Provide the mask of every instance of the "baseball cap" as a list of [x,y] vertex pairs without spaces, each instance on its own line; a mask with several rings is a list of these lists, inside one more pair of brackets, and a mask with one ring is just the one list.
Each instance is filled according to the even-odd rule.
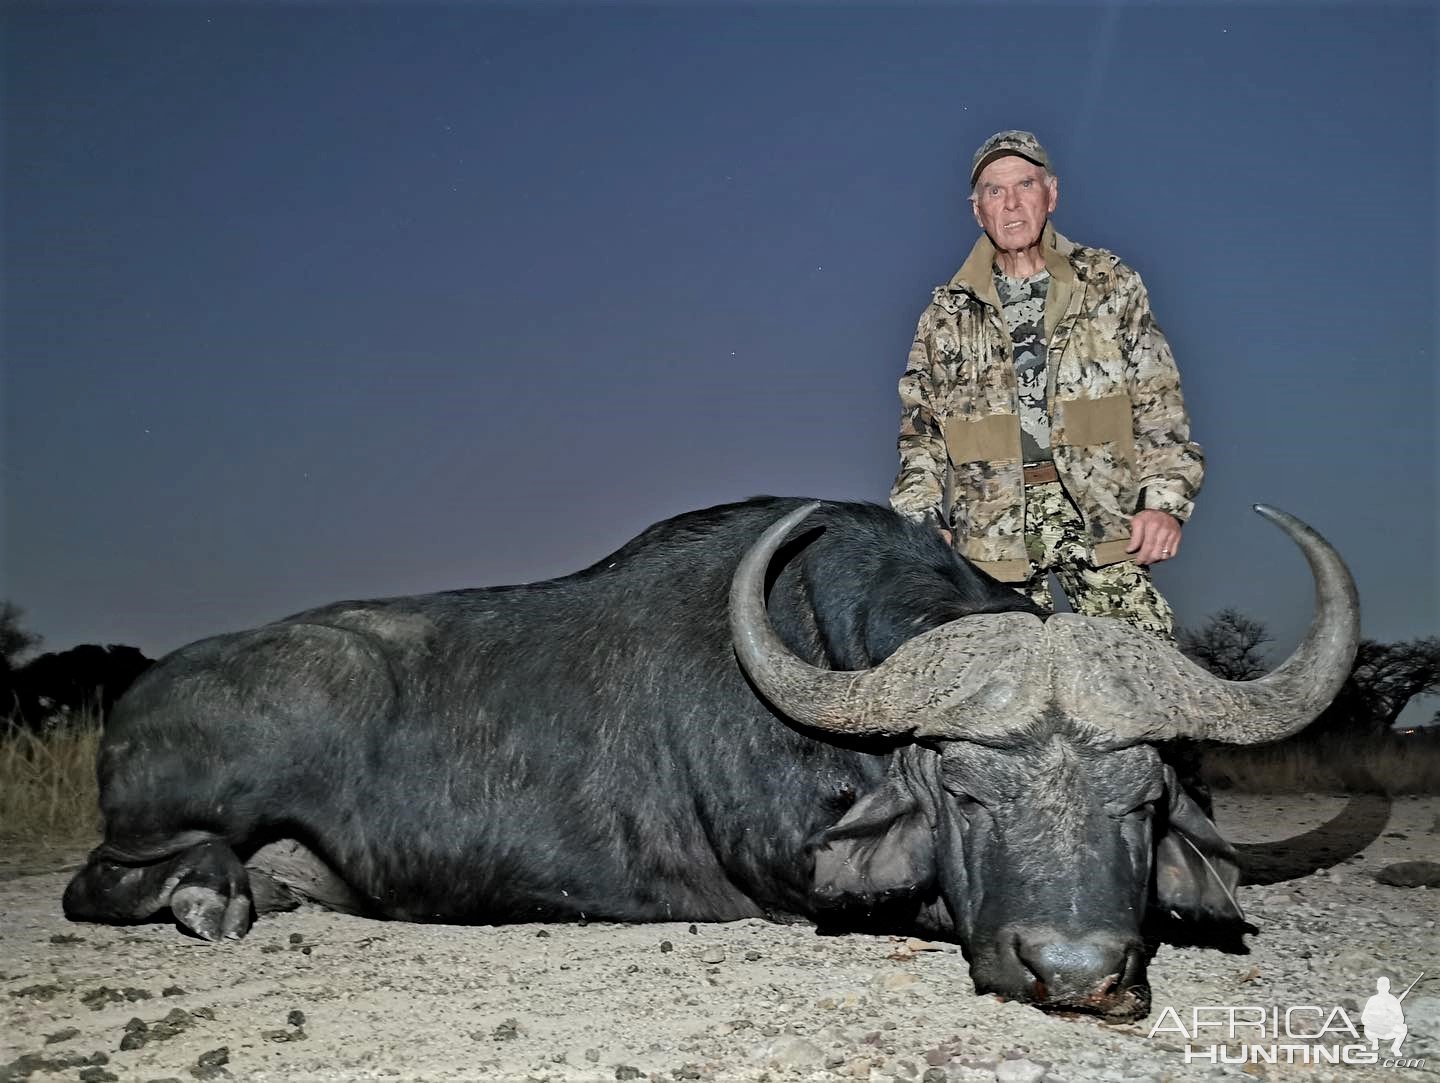
[[976,152],[973,160],[970,182],[972,189],[983,168],[997,158],[1009,155],[1018,155],[1048,169],[1050,165],[1048,155],[1033,133],[1017,130],[1005,130],[994,134],[985,141]]

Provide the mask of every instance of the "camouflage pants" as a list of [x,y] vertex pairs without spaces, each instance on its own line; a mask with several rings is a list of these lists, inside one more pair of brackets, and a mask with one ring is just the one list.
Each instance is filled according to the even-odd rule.
[[1028,555],[1037,570],[1028,580],[1015,586],[1039,605],[1054,608],[1048,575],[1054,572],[1073,611],[1084,615],[1116,618],[1174,643],[1174,621],[1171,607],[1154,586],[1149,570],[1129,561],[1097,567],[1092,563],[1081,516],[1059,482],[1027,486],[1024,535]]

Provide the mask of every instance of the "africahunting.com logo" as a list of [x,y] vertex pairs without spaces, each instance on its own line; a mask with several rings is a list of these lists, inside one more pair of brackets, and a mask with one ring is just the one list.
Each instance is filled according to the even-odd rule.
[[1357,1021],[1341,1006],[1292,1005],[1288,1007],[1253,1005],[1208,1005],[1191,1008],[1187,1015],[1167,1006],[1150,1029],[1149,1036],[1172,1035],[1184,1040],[1184,1063],[1245,1064],[1375,1065],[1387,1068],[1425,1068],[1425,1058],[1403,1058],[1402,1046],[1409,1034],[1402,1003],[1423,975],[1423,971],[1397,996],[1391,993],[1389,977],[1377,977],[1374,993],[1366,1001]]

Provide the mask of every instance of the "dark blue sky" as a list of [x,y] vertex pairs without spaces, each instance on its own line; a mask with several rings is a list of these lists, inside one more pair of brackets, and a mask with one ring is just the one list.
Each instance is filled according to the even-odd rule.
[[964,196],[970,153],[994,129],[1023,126],[1042,136],[1062,177],[1057,226],[1074,239],[1114,249],[1143,274],[1177,356],[1210,475],[1180,558],[1158,574],[1184,623],[1231,604],[1269,622],[1286,648],[1309,616],[1309,580],[1298,555],[1247,506],[1270,501],[1312,522],[1344,552],[1360,583],[1367,635],[1393,640],[1440,632],[1437,529],[1437,10],[1434,5],[920,5],[10,4],[4,8],[4,531],[0,583],[54,650],[82,642],[130,642],[152,653],[324,601],[549,577],[590,563],[659,517],[762,492],[884,500],[895,469],[896,385],[920,308],[965,257],[976,233]]

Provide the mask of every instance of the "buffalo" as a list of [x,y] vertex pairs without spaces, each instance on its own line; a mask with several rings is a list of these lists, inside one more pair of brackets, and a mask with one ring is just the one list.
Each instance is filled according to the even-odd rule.
[[433,922],[810,920],[828,928],[912,931],[960,942],[976,989],[1055,1008],[1130,1019],[1148,1011],[1146,909],[1205,928],[1238,923],[1236,854],[1161,755],[1178,738],[1245,744],[1280,739],[1313,719],[1345,680],[1358,636],[1358,600],[1342,560],[1318,534],[1286,513],[1256,506],[1303,550],[1316,581],[1316,616],[1295,653],[1267,677],[1239,684],[1216,679],[1158,640],[1116,621],[1046,613],[955,555],[934,531],[874,505],[765,497],[684,514],[655,525],[599,563],[567,577],[530,584],[328,605],[249,631],[200,640],[160,660],[125,694],[107,721],[97,765],[105,838],[64,892],[71,919],[126,924],[168,915],[206,940],[244,937],[255,915],[311,902],[376,918]]

